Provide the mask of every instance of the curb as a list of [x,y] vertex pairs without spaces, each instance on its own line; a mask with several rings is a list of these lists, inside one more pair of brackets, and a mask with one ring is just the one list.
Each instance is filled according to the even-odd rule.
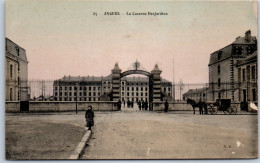
[[86,144],[90,138],[92,134],[92,131],[91,130],[87,130],[87,131],[80,142],[79,143],[77,147],[76,147],[68,159],[76,160],[79,159],[80,155],[81,155]]

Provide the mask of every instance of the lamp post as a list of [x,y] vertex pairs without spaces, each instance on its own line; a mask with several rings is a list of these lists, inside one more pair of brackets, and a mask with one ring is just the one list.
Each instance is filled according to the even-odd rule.
[[77,113],[77,106],[78,94],[78,83],[76,83],[76,115]]

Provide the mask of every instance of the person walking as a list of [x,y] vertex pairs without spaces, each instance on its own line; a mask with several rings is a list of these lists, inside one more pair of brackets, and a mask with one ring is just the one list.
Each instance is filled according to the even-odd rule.
[[94,113],[91,105],[89,105],[87,110],[85,114],[86,124],[86,125],[88,128],[88,130],[91,130],[91,127],[94,126]]
[[169,104],[167,100],[166,100],[164,104],[165,106],[165,112],[169,112],[168,111]]

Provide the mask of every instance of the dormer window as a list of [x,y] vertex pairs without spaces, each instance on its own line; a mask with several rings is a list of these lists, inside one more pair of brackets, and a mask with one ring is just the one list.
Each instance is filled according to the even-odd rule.
[[240,55],[244,54],[243,53],[243,46],[235,46],[235,50],[234,48],[235,52],[235,54]]
[[20,51],[19,47],[16,47],[16,52],[18,56],[20,55]]
[[218,60],[220,60],[222,55],[222,51],[218,51],[217,54],[218,52]]
[[256,49],[257,48],[253,45],[249,46],[247,48],[247,54],[249,55],[253,53],[254,53],[254,52]]

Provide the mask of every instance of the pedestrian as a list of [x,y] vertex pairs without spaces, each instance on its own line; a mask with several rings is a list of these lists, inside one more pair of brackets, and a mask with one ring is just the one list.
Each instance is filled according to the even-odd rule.
[[119,112],[120,110],[121,112],[121,103],[120,98],[117,104]]
[[130,105],[130,102],[128,98],[127,102],[127,106],[129,109]]
[[168,111],[169,104],[167,100],[166,100],[164,104],[165,106],[165,112],[169,112]]
[[125,109],[125,100],[123,100],[124,107]]
[[200,114],[203,114],[203,107],[201,99],[199,99],[198,106],[199,106],[199,110]]
[[89,105],[87,110],[85,114],[86,124],[86,125],[88,128],[88,130],[91,130],[91,127],[94,126],[94,113],[91,105]]
[[140,111],[141,109],[141,101],[139,100],[138,103],[138,107]]
[[142,110],[144,110],[145,106],[145,104],[143,100],[142,101]]
[[145,110],[149,109],[148,108],[148,103],[146,98],[145,102],[144,106],[145,104]]

